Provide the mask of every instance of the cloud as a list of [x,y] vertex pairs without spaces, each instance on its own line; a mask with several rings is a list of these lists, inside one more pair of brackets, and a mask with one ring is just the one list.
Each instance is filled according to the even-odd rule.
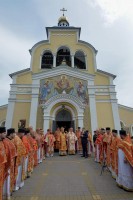
[[90,0],[92,1],[88,0],[86,1],[91,5],[95,7],[99,7],[101,9],[101,13],[104,19],[106,24],[111,24],[117,20],[122,17],[125,17],[132,22],[133,22],[133,1],[131,0]]
[[11,78],[7,75],[9,74],[22,69],[27,68],[30,66],[30,55],[28,51],[28,49],[30,49],[34,43],[33,41],[27,40],[24,38],[20,37],[7,29],[4,27],[0,25],[0,42],[1,46],[0,57],[0,94],[2,94],[0,100],[0,105],[3,104],[7,103],[7,98],[8,100],[10,86],[11,82]]

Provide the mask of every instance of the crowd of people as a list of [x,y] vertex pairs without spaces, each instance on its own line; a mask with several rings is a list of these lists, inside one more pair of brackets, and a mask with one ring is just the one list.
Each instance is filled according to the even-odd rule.
[[112,176],[116,181],[117,185],[125,190],[129,191],[133,191],[133,137],[131,137],[129,133],[128,134],[125,130],[121,130],[120,129],[119,134],[117,130],[112,130],[112,132],[109,126],[105,129],[103,128],[99,130],[96,130],[93,137],[93,140],[95,148],[95,162],[100,163],[105,167],[111,172]]
[[9,199],[14,191],[16,191],[24,186],[25,179],[31,176],[35,167],[44,160],[46,156],[48,158],[54,156],[54,152],[58,151],[60,156],[73,155],[78,154],[82,157],[87,158],[91,156],[92,152],[95,152],[95,162],[100,163],[108,168],[112,174],[112,177],[116,179],[117,184],[121,187],[132,192],[133,188],[133,138],[123,130],[120,131],[120,136],[118,136],[117,130],[112,130],[108,127],[105,129],[99,129],[94,132],[93,140],[91,134],[88,130],[82,129],[79,126],[75,133],[71,127],[68,132],[62,127],[57,129],[53,134],[50,128],[45,135],[42,129],[37,129],[35,132],[32,127],[26,128],[19,128],[17,132],[13,128],[7,129],[7,131],[5,127],[0,127],[0,200]]
[[16,191],[23,187],[25,179],[31,176],[35,167],[40,163],[42,163],[43,159],[54,156],[54,151],[58,151],[60,156],[64,156],[68,154],[73,156],[77,152],[81,154],[83,148],[83,156],[87,158],[88,157],[87,144],[92,144],[91,135],[86,131],[80,130],[80,128],[76,131],[76,135],[73,131],[73,128],[70,128],[68,132],[65,131],[63,127],[56,130],[54,134],[52,132],[49,128],[45,134],[42,129],[37,129],[35,132],[32,127],[26,128],[19,128],[17,133],[14,128],[7,129],[7,131],[5,127],[0,127],[0,200],[9,199],[14,191]]

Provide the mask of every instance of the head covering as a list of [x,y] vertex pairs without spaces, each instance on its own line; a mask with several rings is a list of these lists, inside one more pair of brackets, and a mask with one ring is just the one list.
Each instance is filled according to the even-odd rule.
[[18,131],[18,133],[25,133],[25,129],[23,128],[19,128]]
[[6,132],[6,127],[0,127],[0,133],[2,133]]
[[118,131],[114,129],[112,131],[113,133],[117,133]]
[[25,130],[25,134],[26,136],[29,132],[30,134],[30,129],[28,128],[26,128]]
[[110,130],[110,127],[106,127],[106,130]]
[[15,129],[13,128],[9,128],[11,129],[7,129],[7,136],[11,135],[9,134],[15,133]]
[[127,135],[125,130],[120,130],[119,133],[121,135],[126,136]]

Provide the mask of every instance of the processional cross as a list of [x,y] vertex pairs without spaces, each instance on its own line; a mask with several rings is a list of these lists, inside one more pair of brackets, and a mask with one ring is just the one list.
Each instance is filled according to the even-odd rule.
[[59,10],[63,12],[63,16],[64,16],[64,12],[67,11],[65,8],[63,8]]

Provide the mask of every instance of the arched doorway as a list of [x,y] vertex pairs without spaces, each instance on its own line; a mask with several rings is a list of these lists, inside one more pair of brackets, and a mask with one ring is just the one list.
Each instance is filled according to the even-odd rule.
[[[71,117],[71,124],[69,120],[69,124],[71,125],[67,125],[73,127],[73,128],[75,132],[76,127],[83,127],[83,123],[84,111],[85,108],[81,101],[78,98],[71,95],[65,94],[61,94],[54,96],[49,99],[45,104],[45,105],[42,106],[43,110],[43,118],[44,122],[43,126],[44,132],[47,132],[47,128],[48,130],[50,126],[53,132],[56,130],[57,126],[57,116],[61,114],[57,114],[60,112],[64,109],[64,110],[69,112]],[[63,122],[60,120],[63,123],[65,123],[65,116]]]
[[61,109],[57,114],[55,119],[56,123],[56,128],[59,127],[59,128],[64,127],[67,132],[68,130],[71,126],[74,128],[73,125],[74,127],[74,123],[73,123],[71,114],[68,110],[64,109]]

